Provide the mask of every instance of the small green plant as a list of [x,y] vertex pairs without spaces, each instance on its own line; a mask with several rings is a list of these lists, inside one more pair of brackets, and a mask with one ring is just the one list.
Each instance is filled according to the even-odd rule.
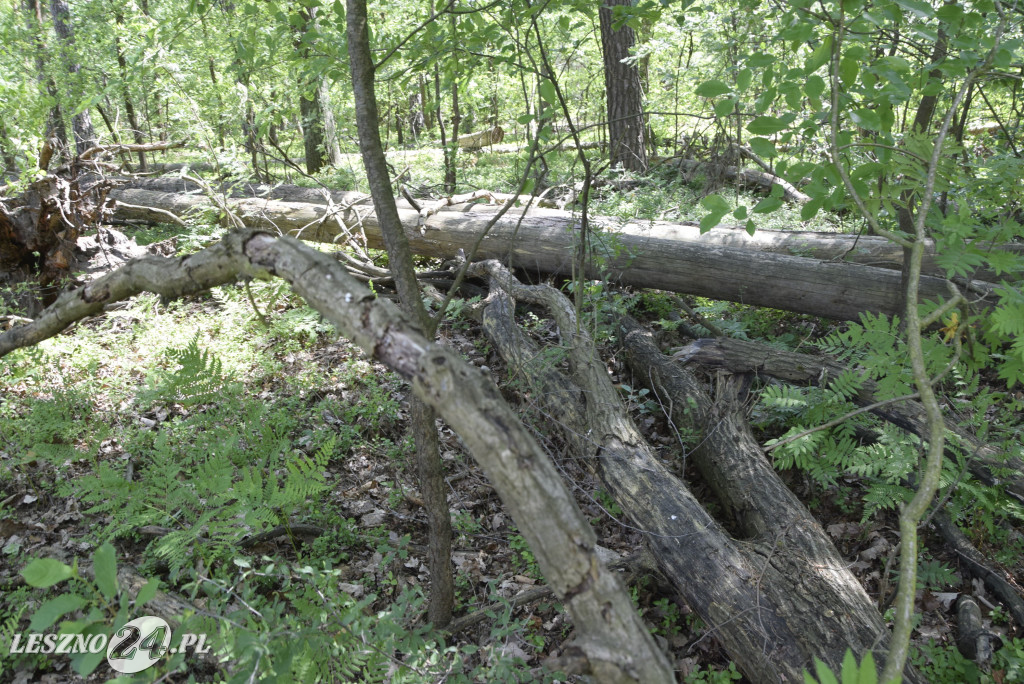
[[840,674],[838,678],[825,663],[817,658],[814,659],[816,678],[806,671],[804,673],[804,684],[878,684],[878,675],[873,655],[870,651],[866,652],[862,660],[858,663],[852,651],[848,650],[845,654]]
[[[136,611],[155,597],[159,586],[159,580],[150,579],[131,602],[129,595],[118,585],[116,552],[109,543],[96,548],[92,557],[92,577],[87,577],[80,572],[77,562],[70,566],[52,558],[39,558],[28,563],[20,573],[29,587],[45,590],[66,583],[65,591],[41,603],[34,611],[28,629],[33,632],[49,632],[51,627],[66,617],[57,628],[56,634],[82,635],[91,641],[93,637],[102,638],[105,644],[123,626],[129,621],[131,612]],[[90,651],[70,654],[71,668],[83,677],[92,673],[106,657],[106,648],[94,653]]]
[[188,407],[217,400],[226,381],[222,362],[218,356],[199,347],[199,332],[183,349],[172,349],[167,351],[165,358],[175,366],[172,371],[159,371],[151,383],[151,388],[140,396],[140,402],[146,405],[159,398]]
[[595,499],[610,516],[617,519],[623,517],[623,512],[621,508],[610,494],[605,489],[600,489],[595,492]]
[[510,546],[514,553],[513,562],[517,569],[524,574],[537,579],[542,577],[536,560],[525,539],[519,534],[513,534],[509,539]]
[[673,601],[667,598],[661,598],[653,602],[653,608],[659,623],[654,627],[654,632],[668,638],[680,633],[682,630],[681,621],[682,623],[681,614],[679,608]]
[[452,524],[453,528],[460,538],[467,539],[481,532],[482,526],[479,520],[468,510],[461,510],[452,515]]
[[720,670],[709,668],[697,670],[686,676],[684,680],[687,684],[728,684],[731,682],[741,681],[742,677],[741,673],[736,669],[735,663],[730,662],[726,669]]

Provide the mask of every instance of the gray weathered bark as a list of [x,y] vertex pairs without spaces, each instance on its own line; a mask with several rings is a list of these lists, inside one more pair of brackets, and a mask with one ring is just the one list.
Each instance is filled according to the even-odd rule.
[[[742,544],[732,540],[718,521],[711,517],[685,486],[667,470],[629,419],[590,338],[577,328],[571,303],[552,287],[523,287],[492,261],[472,266],[472,271],[489,275],[493,291],[483,315],[485,330],[510,367],[509,372],[531,384],[533,395],[547,421],[558,428],[576,456],[589,462],[637,529],[641,530],[664,572],[682,597],[709,625],[748,679],[758,682],[799,681],[814,655],[838,669],[847,648],[884,652],[887,632],[879,614],[815,520],[772,472],[738,407],[729,402],[715,405],[697,383],[666,385],[676,379],[666,375],[678,369],[635,329],[627,334],[628,354],[660,397],[677,409],[671,420],[699,431],[707,454],[707,472],[744,538]],[[553,313],[568,352],[571,380],[560,373],[517,329],[512,319],[514,303],[507,293],[517,299],[542,304]]]
[[[593,249],[602,259],[601,267],[589,267],[586,277],[834,318],[856,320],[861,312],[898,314],[900,275],[893,270],[849,263],[840,263],[701,242],[708,236],[680,239],[698,232],[695,228],[659,222],[623,222],[613,219],[591,219],[603,229],[592,236]],[[524,216],[522,210],[512,209],[496,223],[477,251],[478,259],[497,258],[511,265],[551,274],[571,276],[574,250],[573,219],[570,213],[539,209]],[[325,216],[325,206],[252,199],[230,201],[248,226],[278,230],[310,240],[333,241],[360,225],[373,248],[383,246],[378,220],[365,204],[353,204],[365,195],[339,194],[347,208],[333,216]],[[461,249],[469,253],[489,219],[489,209],[473,206],[465,212],[442,211],[423,219],[414,209],[398,209],[413,252],[424,255],[451,259]],[[160,208],[181,215],[190,210],[212,206],[201,196],[134,190],[116,190],[110,196],[130,204]],[[948,298],[949,292],[945,279],[922,277],[920,299]],[[983,296],[992,301],[993,285],[979,281],[968,288],[980,309],[986,307]],[[117,215],[136,219],[149,217],[144,210],[118,210]],[[730,240],[746,240],[735,231],[730,232]],[[807,234],[793,239],[798,243],[812,240]]]

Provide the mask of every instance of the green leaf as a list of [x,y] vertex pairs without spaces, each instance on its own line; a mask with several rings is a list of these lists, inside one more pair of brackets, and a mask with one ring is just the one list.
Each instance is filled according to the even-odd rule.
[[30,586],[38,588],[47,588],[72,577],[75,573],[71,567],[54,559],[44,558],[32,561],[21,571],[21,575]]
[[751,67],[757,68],[758,67],[765,67],[773,64],[777,61],[777,57],[764,53],[755,53],[747,58],[746,63]]
[[935,15],[935,11],[930,4],[921,0],[896,0],[896,4],[905,9],[919,19],[930,19]]
[[871,651],[867,651],[862,659],[860,666],[860,672],[858,684],[878,684],[878,677],[877,668]]
[[527,113],[520,116],[516,118],[517,123],[525,125],[533,121],[535,117],[533,114]]
[[695,94],[700,97],[715,97],[730,93],[732,89],[721,80],[714,79],[703,83],[696,88]]
[[804,70],[806,74],[811,74],[830,60],[832,52],[833,38],[830,34],[824,40],[812,53],[810,57],[806,60]]
[[104,598],[111,599],[115,597],[118,589],[117,582],[116,552],[113,546],[108,542],[96,549],[93,556],[93,567],[95,582]]
[[710,213],[702,218],[699,224],[700,233],[703,234],[707,232],[719,224],[724,216],[727,212],[719,213]]
[[856,83],[856,79],[860,69],[859,59],[855,58],[848,53],[840,62],[839,67],[839,77],[843,86],[850,87]]
[[838,680],[827,665],[822,661],[816,657],[814,658],[815,670],[820,684],[839,684]]
[[824,204],[825,196],[820,196],[818,197],[814,197],[801,207],[800,217],[802,221],[807,221],[815,216]]
[[546,101],[552,104],[558,104],[557,91],[553,83],[549,80],[543,80],[540,84],[539,91],[542,98]]
[[765,135],[769,135],[780,132],[786,128],[787,124],[781,121],[779,118],[771,116],[757,116],[746,127],[751,134],[760,136]]
[[734,210],[732,214],[735,219],[739,220],[744,220],[747,216],[747,210],[746,206],[740,205]]
[[752,71],[748,68],[744,68],[737,74],[737,90],[744,91],[749,87],[752,79]]
[[881,119],[876,111],[865,108],[850,112],[851,120],[858,126],[867,130],[877,131],[881,130]]
[[[87,676],[93,672],[106,658],[106,651],[102,650],[96,653],[89,652],[72,655],[70,659],[73,670],[83,676]],[[109,634],[109,628],[102,624],[94,623],[81,630],[87,637],[97,634]]]
[[719,195],[717,193],[703,197],[700,202],[701,206],[711,212],[723,215],[731,211],[731,207],[728,201]]
[[755,235],[756,229],[756,225],[752,219],[748,219],[746,222],[745,227],[746,232],[751,236]]
[[763,158],[774,158],[778,154],[774,143],[770,140],[756,136],[748,141],[752,151],[759,156]]
[[841,674],[841,682],[853,684],[859,682],[859,668],[855,657],[851,649],[847,649],[842,663]]
[[77,594],[63,594],[42,603],[33,615],[28,628],[34,632],[44,631],[69,612],[78,610],[89,603],[87,599]]
[[823,78],[817,75],[812,75],[807,78],[804,87],[804,91],[809,97],[818,98],[824,91],[825,87],[825,83]]
[[769,197],[761,200],[752,210],[753,213],[768,213],[776,210],[783,205],[783,200],[775,197]]
[[737,101],[736,98],[730,98],[728,99],[717,102],[713,108],[716,115],[720,118],[726,117],[733,113]]
[[153,578],[148,581],[139,591],[135,599],[135,605],[137,608],[142,606],[155,597],[159,589],[160,583],[159,579]]

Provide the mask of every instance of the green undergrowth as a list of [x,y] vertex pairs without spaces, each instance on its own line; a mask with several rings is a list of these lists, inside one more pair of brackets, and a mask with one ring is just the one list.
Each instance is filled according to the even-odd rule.
[[[223,664],[212,671],[199,659],[174,656],[135,676],[137,681],[154,681],[177,671],[202,681],[438,681],[520,681],[531,678],[521,659],[500,656],[501,639],[527,633],[527,624],[508,611],[486,646],[453,645],[421,622],[424,597],[420,587],[399,581],[395,566],[406,561],[408,537],[358,525],[338,503],[351,484],[350,459],[409,460],[400,402],[405,390],[394,376],[367,361],[281,283],[251,283],[257,306],[270,317],[268,327],[258,321],[242,285],[217,288],[208,294],[169,304],[146,294],[35,347],[14,352],[0,362],[0,492],[29,491],[18,517],[51,516],[48,507],[73,510],[79,544],[53,542],[58,564],[71,568],[111,542],[122,562],[201,607],[180,629],[208,633]],[[122,585],[113,593],[96,589],[113,580],[96,575],[69,576],[59,585],[6,586],[0,614],[0,643],[27,629],[108,634],[146,609],[131,605]],[[249,536],[283,527],[287,539],[295,525],[315,525],[326,532],[310,544],[282,545],[276,554],[242,543]],[[0,656],[0,679],[19,669],[46,673],[57,657],[4,652]],[[21,569],[29,541],[22,537],[3,548],[3,564]],[[345,567],[356,557],[371,557],[376,571],[354,578]],[[79,657],[70,666],[83,676],[101,663]],[[28,553],[52,557],[36,544]]]

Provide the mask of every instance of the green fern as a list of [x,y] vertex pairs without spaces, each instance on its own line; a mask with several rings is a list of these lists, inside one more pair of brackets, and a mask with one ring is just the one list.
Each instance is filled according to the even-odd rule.
[[188,407],[201,404],[211,403],[217,399],[226,381],[221,360],[212,353],[199,347],[199,334],[197,333],[186,347],[167,351],[166,358],[177,367],[171,372],[160,372],[154,387],[148,392],[143,394],[143,401],[163,400]]

